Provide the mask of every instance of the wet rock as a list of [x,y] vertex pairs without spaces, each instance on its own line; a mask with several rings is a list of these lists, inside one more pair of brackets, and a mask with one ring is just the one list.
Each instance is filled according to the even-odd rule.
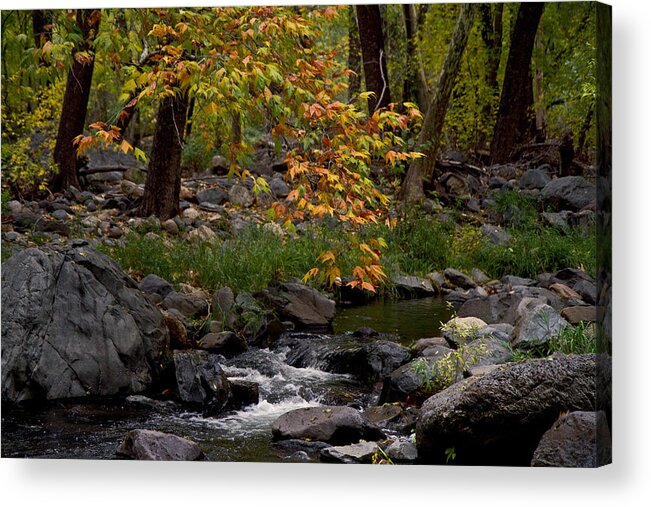
[[512,235],[504,230],[500,227],[487,224],[483,224],[480,229],[482,236],[492,243],[498,245],[505,245],[509,243],[512,239]]
[[596,201],[596,188],[594,184],[589,182],[581,176],[566,176],[551,181],[542,189],[541,194],[544,200],[548,203],[560,209],[568,209],[574,211],[578,211]]
[[320,454],[321,460],[325,462],[342,463],[346,464],[363,463],[369,464],[373,462],[373,457],[380,453],[380,448],[376,442],[363,442],[342,446],[334,446],[323,449]]
[[533,455],[531,466],[538,467],[592,468],[610,463],[612,459],[611,437],[605,412],[596,412],[576,411],[561,416],[543,436]]
[[551,426],[561,412],[569,410],[591,410],[595,405],[596,359],[593,354],[581,355],[555,355],[548,358],[503,365],[484,375],[463,380],[429,398],[423,405],[416,429],[416,438],[420,462],[445,464],[445,450],[454,446],[456,456],[455,465],[513,465],[528,466],[544,432]]
[[204,456],[203,453],[197,444],[184,438],[174,435],[157,431],[141,429],[136,429],[128,432],[125,438],[116,450],[116,455],[120,458],[138,460],[169,461],[193,461],[202,460]]
[[379,439],[384,437],[383,432],[364,418],[360,412],[350,407],[340,406],[321,406],[304,408],[293,410],[282,415],[272,424],[272,434],[274,440],[290,439],[315,440],[336,445],[344,445],[358,442],[362,439],[367,440]]
[[255,295],[266,306],[277,312],[281,319],[288,319],[296,323],[301,328],[329,328],[335,315],[335,302],[314,289],[298,283],[285,283],[275,287],[271,287]]
[[447,268],[444,272],[445,278],[450,281],[451,284],[457,287],[464,289],[471,289],[477,287],[477,285],[474,280],[467,275],[455,269],[451,268]]
[[62,253],[44,249],[29,248],[15,254],[2,265],[2,400],[17,402],[32,399],[52,399],[137,393],[151,387],[161,376],[160,366],[168,361],[169,334],[159,310],[148,301],[129,277],[109,258],[87,247],[69,248]]
[[514,347],[525,348],[533,347],[547,342],[554,336],[560,333],[569,324],[555,309],[548,305],[544,304],[536,304],[528,314],[524,316],[517,325],[514,331],[514,337],[512,343]]
[[198,342],[198,346],[202,349],[221,354],[228,357],[248,350],[248,345],[245,338],[230,331],[223,331],[218,333],[208,333]]
[[414,276],[397,276],[391,279],[391,282],[401,297],[426,297],[435,295],[436,293],[431,283],[428,279]]
[[414,443],[408,440],[399,439],[390,444],[385,450],[386,455],[395,463],[412,463],[416,461],[418,456],[417,448]]
[[188,351],[177,351],[173,353],[178,393],[181,400],[185,402],[201,405],[205,415],[212,415],[220,412],[229,403],[231,396],[231,386],[219,363],[220,356],[203,351],[196,350]]
[[197,200],[200,205],[206,203],[217,205],[220,205],[227,201],[228,195],[225,191],[219,188],[215,187],[213,188],[209,188],[198,192],[196,196]]
[[246,208],[250,207],[253,203],[253,198],[249,190],[244,186],[238,184],[234,184],[229,190],[228,195],[231,204],[241,207]]
[[228,406],[229,410],[239,410],[247,406],[259,404],[259,386],[257,383],[243,380],[229,380],[232,394],[231,400]]

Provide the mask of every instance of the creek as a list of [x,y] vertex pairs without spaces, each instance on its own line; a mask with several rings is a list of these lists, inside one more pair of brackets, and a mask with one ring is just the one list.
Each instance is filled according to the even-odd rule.
[[[254,349],[224,361],[223,368],[229,378],[256,382],[259,386],[260,400],[258,404],[210,418],[170,403],[162,403],[154,408],[122,400],[106,400],[90,403],[63,401],[37,407],[2,407],[2,457],[60,458],[79,459],[112,459],[116,448],[128,430],[139,428],[157,430],[187,437],[198,443],[209,461],[275,462],[300,461],[316,458],[316,451],[297,453],[297,449],[272,441],[270,428],[274,420],[284,413],[297,408],[322,405],[349,405],[362,409],[376,404],[381,384],[368,385],[347,374],[329,373],[314,367],[297,368],[286,363],[290,347],[282,346],[272,349]],[[354,342],[351,332],[361,327],[371,327],[381,333],[381,339],[390,339],[408,347],[415,339],[438,335],[440,321],[446,322],[451,312],[438,297],[414,300],[379,301],[364,306],[339,309],[333,326],[335,335],[309,335],[310,339],[335,347],[343,342]]]

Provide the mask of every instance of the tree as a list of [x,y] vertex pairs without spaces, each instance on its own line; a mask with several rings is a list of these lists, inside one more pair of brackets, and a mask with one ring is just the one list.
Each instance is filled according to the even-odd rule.
[[415,4],[403,4],[403,11],[405,23],[405,30],[407,41],[407,53],[408,57],[407,70],[405,77],[403,89],[403,102],[416,102],[423,111],[426,107],[429,93],[428,85],[423,66],[422,57],[418,40],[418,15]]
[[361,51],[358,27],[354,7],[350,5],[350,12],[348,22],[349,43],[348,48],[348,61],[347,68],[353,72],[349,78],[349,99],[357,96],[361,88],[361,75],[362,71],[361,66]]
[[72,186],[79,187],[76,150],[73,144],[74,139],[83,133],[91,87],[95,58],[91,48],[99,28],[101,17],[101,10],[86,10],[78,9],[76,13],[76,23],[81,35],[81,40],[72,51],[72,65],[69,71],[66,86],[61,115],[53,157],[55,162],[58,166],[58,171],[53,180],[50,188],[54,191],[64,190]]
[[384,38],[381,15],[379,5],[357,5],[356,9],[359,34],[361,45],[366,91],[373,92],[374,96],[368,97],[368,107],[370,115],[378,108],[385,107],[391,102],[391,98],[388,75],[386,67],[386,60]]
[[506,67],[499,108],[491,145],[491,164],[503,163],[509,160],[512,152],[518,143],[523,141],[531,125],[531,107],[533,103],[533,90],[531,70],[531,62],[535,38],[545,3],[531,2],[533,3],[521,3],[519,9],[512,35],[510,49]]
[[429,104],[417,142],[417,149],[425,155],[425,157],[414,159],[411,163],[401,188],[401,200],[406,203],[414,203],[424,200],[423,182],[425,178],[430,178],[433,173],[442,130],[451,94],[456,82],[462,58],[479,4],[463,4],[454,31],[436,86],[434,93]]
[[164,97],[161,101],[158,110],[152,150],[149,163],[143,200],[138,212],[142,216],[154,215],[164,221],[177,215],[179,210],[179,198],[181,182],[181,158],[188,105],[187,95],[186,91],[180,91],[172,95]]

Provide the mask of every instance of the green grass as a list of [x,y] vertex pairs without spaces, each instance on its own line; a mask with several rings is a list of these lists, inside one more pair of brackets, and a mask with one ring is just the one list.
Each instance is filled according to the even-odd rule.
[[546,357],[556,352],[567,354],[585,354],[597,352],[597,342],[595,336],[591,334],[586,323],[581,322],[574,326],[569,326],[562,329],[560,333],[552,337],[548,341],[529,349],[523,351],[518,349],[513,350],[513,360],[517,362],[537,358]]

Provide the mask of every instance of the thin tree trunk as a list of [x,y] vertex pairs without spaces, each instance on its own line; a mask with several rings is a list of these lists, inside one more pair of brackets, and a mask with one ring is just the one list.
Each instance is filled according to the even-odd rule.
[[531,3],[521,3],[513,31],[498,114],[491,145],[491,164],[502,163],[508,161],[515,146],[523,141],[531,124],[530,117],[530,107],[533,103],[533,91],[531,71],[531,64],[534,41],[545,3],[533,2]]
[[160,102],[158,111],[151,155],[145,185],[145,190],[142,203],[138,212],[140,216],[146,216],[154,215],[164,221],[177,215],[179,211],[179,200],[181,181],[181,159],[183,138],[185,127],[188,104],[187,94],[180,94],[173,97],[166,97]]
[[366,91],[374,92],[375,96],[369,98],[367,103],[370,115],[378,108],[387,106],[391,101],[388,74],[386,68],[386,58],[381,13],[378,5],[356,5],[357,18],[362,54]]
[[349,25],[349,31],[348,62],[347,66],[349,70],[355,72],[349,76],[349,88],[348,90],[349,100],[358,95],[361,89],[361,76],[362,70],[361,65],[361,49],[358,29],[354,6],[350,6]]
[[[541,63],[538,58],[535,63],[535,78],[534,82],[535,104],[535,135],[537,143],[544,143],[546,139],[546,110],[544,102],[544,79],[543,68]],[[537,54],[541,55],[543,50],[542,37],[543,39],[542,26],[539,27],[535,43]]]
[[234,111],[231,116],[231,124],[232,128],[231,131],[231,140],[233,144],[240,145],[242,142],[242,127],[241,116],[240,112]]
[[[56,142],[53,154],[54,161],[58,166],[58,172],[55,176],[50,187],[54,191],[66,190],[71,186],[80,187],[77,173],[77,163],[76,150],[73,144],[74,138],[83,133],[91,87],[94,64],[94,55],[90,53],[91,46],[97,34],[101,18],[101,10],[84,10],[78,9],[76,15],[77,25],[82,32],[83,40],[72,50],[73,62],[68,74],[61,115]],[[79,54],[85,52],[90,60],[84,58]]]
[[422,201],[424,197],[423,181],[429,179],[433,173],[441,135],[448,107],[451,94],[456,83],[462,58],[479,4],[463,4],[456,25],[433,96],[428,107],[418,139],[417,145],[420,152],[424,153],[425,157],[413,160],[402,185],[401,198],[403,202],[409,204]]
[[[45,43],[52,40],[51,21],[51,14],[49,11],[41,10],[32,10],[32,21],[35,48],[41,49]],[[43,64],[47,65],[44,61]]]
[[502,50],[502,41],[503,25],[502,21],[503,15],[503,3],[495,4],[480,4],[482,27],[481,34],[484,44],[488,52],[488,56],[486,70],[486,82],[495,95],[499,97],[498,71],[500,63]]
[[576,157],[579,158],[582,156],[584,151],[586,138],[591,126],[594,113],[594,103],[590,103],[589,107],[583,122],[579,133],[576,153]]
[[192,132],[193,122],[193,117],[195,105],[195,97],[191,97],[187,110],[186,124],[185,131],[185,136],[186,138],[190,136]]
[[429,91],[422,58],[422,54],[418,42],[418,16],[415,4],[403,4],[403,11],[404,15],[407,44],[407,74],[406,72],[403,88],[403,102],[416,102],[422,111],[427,107],[427,103]]

